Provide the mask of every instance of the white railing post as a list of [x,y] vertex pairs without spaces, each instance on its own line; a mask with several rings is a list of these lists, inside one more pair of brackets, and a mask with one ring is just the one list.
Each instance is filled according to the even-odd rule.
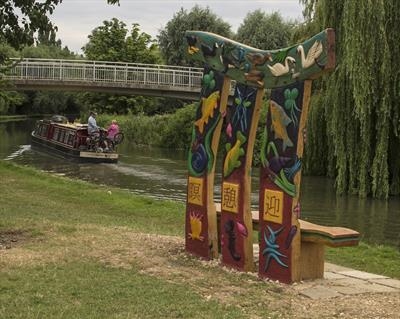
[[128,64],[126,64],[125,67],[125,83],[129,82],[128,81]]

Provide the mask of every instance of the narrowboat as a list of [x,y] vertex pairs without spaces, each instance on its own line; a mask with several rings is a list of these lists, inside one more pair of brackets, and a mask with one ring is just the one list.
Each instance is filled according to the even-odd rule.
[[32,146],[40,148],[50,153],[64,157],[72,158],[79,161],[105,163],[117,163],[119,155],[116,151],[117,145],[121,143],[123,139],[123,133],[118,133],[112,141],[105,138],[107,133],[103,128],[100,133],[93,136],[88,136],[87,124],[69,123],[65,117],[61,116],[54,116],[49,120],[39,120],[31,134]]

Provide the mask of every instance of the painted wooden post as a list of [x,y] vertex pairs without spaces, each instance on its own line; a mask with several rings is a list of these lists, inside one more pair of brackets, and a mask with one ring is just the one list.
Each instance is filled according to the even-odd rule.
[[192,140],[190,149],[188,155],[188,183],[186,213],[185,242],[187,251],[205,259],[210,259],[218,256],[218,245],[216,211],[214,201],[214,180],[215,162],[222,124],[222,117],[226,110],[227,101],[230,88],[230,80],[222,75],[205,66],[200,98],[200,102],[197,109],[195,122],[192,131]]
[[226,139],[225,150],[222,173],[223,172],[221,195],[221,210],[220,225],[222,264],[241,270],[250,271],[254,269],[252,233],[251,194],[251,172],[254,142],[258,123],[264,90],[255,88],[247,85],[237,84],[233,100],[233,105],[228,108],[226,119],[226,128],[225,133]]
[[301,172],[301,161],[303,152],[305,127],[311,90],[312,81],[308,80],[272,90],[267,118],[261,150],[261,159],[262,165],[260,175],[259,206],[260,243],[259,264],[259,276],[271,278],[288,283],[301,280],[300,267],[300,228],[298,220],[300,213],[300,204],[299,200]]
[[[221,213],[222,263],[238,269],[251,270],[253,256],[251,244],[252,232],[252,217],[250,207],[250,174],[255,135],[264,87],[273,89],[267,123],[262,173],[260,191],[260,208],[261,234],[260,265],[259,272],[260,276],[278,279],[286,283],[300,279],[300,246],[298,216],[292,213],[298,205],[302,150],[304,146],[299,134],[304,127],[311,86],[311,80],[334,68],[335,64],[334,45],[334,30],[328,29],[302,43],[288,48],[270,51],[256,49],[211,33],[196,31],[187,31],[185,36],[188,44],[188,52],[192,58],[208,65],[213,71],[213,76],[220,74],[237,82],[233,105],[226,113],[228,117],[226,133],[227,140],[224,158]],[[212,185],[208,183],[207,194],[207,211],[200,213],[191,211],[189,198],[194,184],[189,172],[188,201],[186,213],[186,238],[193,238],[193,229],[199,229],[199,219],[208,216],[207,224],[214,224],[215,214],[214,205],[209,201],[212,197]],[[200,237],[214,239],[216,235],[213,228],[208,227],[209,233]],[[281,166],[283,173],[278,168],[277,175],[270,174],[274,165]],[[287,246],[287,255],[281,252],[282,245]],[[199,254],[191,249],[187,239],[187,250],[193,253]],[[224,115],[224,107],[221,102],[220,113]],[[287,153],[289,159],[280,158]],[[279,202],[280,207],[270,206]],[[213,242],[208,245],[214,249]],[[290,182],[286,185],[288,177]],[[213,181],[213,177],[207,177]]]

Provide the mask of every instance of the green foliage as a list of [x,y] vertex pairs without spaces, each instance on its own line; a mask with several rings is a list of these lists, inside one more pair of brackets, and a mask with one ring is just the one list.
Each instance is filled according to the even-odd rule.
[[[6,42],[17,49],[24,45],[32,45],[34,42],[35,31],[39,31],[43,33],[54,34],[56,27],[50,20],[48,16],[52,14],[55,8],[63,0],[57,0],[35,1],[27,0],[19,1],[5,0],[1,2],[0,11],[0,42]],[[4,61],[0,58],[0,63]]]
[[187,48],[186,43],[184,40],[184,33],[188,30],[194,30],[205,31],[214,33],[230,38],[232,35],[229,24],[225,22],[219,17],[212,13],[209,7],[203,8],[197,5],[188,12],[182,8],[173,17],[164,28],[159,31],[158,40],[162,56],[167,64],[174,65],[192,65],[193,62],[188,61],[185,53]]
[[320,28],[333,27],[336,32],[336,50],[337,70],[322,83],[323,90],[318,98],[324,109],[319,105],[319,115],[309,119],[310,130],[319,130],[308,134],[312,137],[307,146],[308,164],[313,160],[322,144],[329,145],[328,157],[323,159],[325,163],[316,167],[308,166],[311,173],[325,171],[326,174],[335,174],[338,193],[352,193],[364,197],[369,195],[380,198],[386,198],[391,194],[398,194],[400,189],[399,162],[398,158],[400,145],[399,129],[400,125],[399,116],[400,104],[399,81],[400,77],[399,34],[394,31],[400,23],[400,5],[396,0],[367,2],[362,5],[355,1],[325,1],[303,0],[308,17],[313,18],[312,29],[316,26]]
[[280,13],[276,12],[268,14],[259,9],[248,13],[243,22],[239,27],[236,37],[236,40],[243,43],[259,49],[270,50],[283,48],[288,46],[294,24],[294,22],[285,22]]
[[23,103],[24,99],[23,95],[19,94],[16,92],[14,92],[0,91],[0,115],[13,114],[15,114],[16,110],[17,107]]
[[23,58],[32,58],[53,59],[74,59],[78,58],[66,47],[62,49],[60,45],[44,44],[39,44],[35,46],[29,46],[25,47],[17,54]]
[[[9,109],[8,114],[23,113],[23,114],[42,113],[78,113],[78,108],[76,100],[76,94],[70,92],[56,91],[30,91],[28,92],[12,93],[16,96],[19,95],[19,99],[16,101],[11,103],[12,108]],[[19,51],[14,57],[32,58],[55,59],[74,59],[77,57],[67,48],[62,48],[60,42],[52,43],[49,41],[44,41],[50,44],[39,44],[35,46],[28,46]],[[12,94],[8,92],[5,94]]]
[[150,35],[140,31],[139,24],[134,23],[130,32],[126,27],[125,23],[114,18],[110,21],[103,21],[103,25],[95,28],[89,36],[89,42],[82,48],[86,56],[90,60],[112,61],[123,62],[150,63],[155,64],[160,62],[155,42]]
[[139,145],[157,146],[158,147],[174,149],[187,149],[190,144],[191,131],[195,116],[195,103],[184,107],[171,114],[147,116],[142,114],[136,115],[131,113],[123,116],[107,115],[100,115],[98,119],[99,125],[107,127],[113,118],[117,120],[121,129],[125,134],[125,136],[129,142]]
[[186,149],[190,146],[192,129],[195,118],[196,112],[196,103],[187,106],[183,108],[179,109],[173,114],[168,115],[167,119],[167,124],[163,133],[161,141],[163,147],[169,148]]
[[[131,32],[128,30],[125,23],[114,18],[110,21],[104,21],[102,26],[95,28],[88,37],[90,41],[82,48],[85,54],[88,59],[94,60],[156,64],[160,63],[159,52],[154,40],[148,34],[141,32],[138,24],[133,24]],[[83,112],[87,113],[88,109],[95,109],[99,112],[104,113],[126,114],[129,112],[133,114],[156,114],[160,109],[160,98],[141,97],[104,94],[85,93],[80,95],[80,102],[83,106]]]

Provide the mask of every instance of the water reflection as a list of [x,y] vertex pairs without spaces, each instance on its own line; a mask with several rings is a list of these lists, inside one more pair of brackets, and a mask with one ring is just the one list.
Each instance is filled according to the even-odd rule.
[[[23,122],[14,122],[0,123],[0,158],[53,173],[101,184],[119,187],[137,194],[141,194],[179,201],[186,201],[186,188],[187,168],[185,152],[150,148],[138,148],[125,143],[121,145],[119,150],[122,155],[118,164],[96,164],[78,163],[55,157],[30,149],[30,133],[35,121],[25,121]],[[302,206],[302,218],[314,222],[326,225],[349,227],[360,231],[366,241],[376,243],[384,243],[394,245],[400,249],[400,201],[399,197],[386,201],[381,201],[348,196],[337,197],[332,186],[333,181],[322,177],[304,177],[301,190]],[[258,170],[254,168],[252,180],[253,189],[252,198],[252,205],[256,210],[258,199]],[[215,180],[215,198],[219,201],[221,174],[217,173]],[[217,163],[216,167],[222,167],[222,163]]]

